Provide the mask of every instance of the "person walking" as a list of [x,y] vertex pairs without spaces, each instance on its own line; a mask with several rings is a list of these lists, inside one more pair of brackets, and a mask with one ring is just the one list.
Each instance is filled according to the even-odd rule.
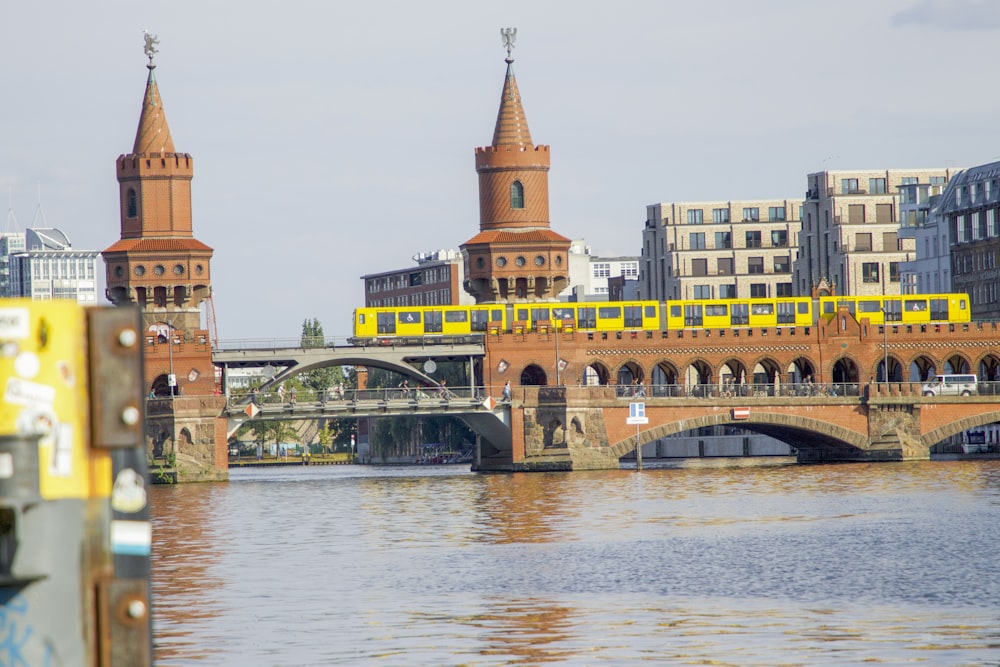
[[283,384],[280,384],[277,391],[280,403],[284,403],[285,394],[285,390]]
[[297,399],[297,390],[293,385],[290,390],[290,404],[294,407],[296,403]]
[[510,381],[508,380],[505,384],[503,388],[502,398],[503,402],[510,403],[512,395]]

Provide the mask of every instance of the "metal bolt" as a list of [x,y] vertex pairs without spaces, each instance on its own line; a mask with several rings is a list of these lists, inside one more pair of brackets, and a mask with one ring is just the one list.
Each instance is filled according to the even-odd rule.
[[124,423],[129,426],[133,426],[139,422],[140,414],[138,409],[134,406],[127,406],[122,413],[121,418]]
[[119,337],[118,339],[121,346],[128,348],[135,346],[137,342],[137,332],[133,329],[124,329],[119,333]]
[[132,600],[127,607],[127,613],[129,617],[136,619],[144,617],[146,613],[146,604],[140,600]]

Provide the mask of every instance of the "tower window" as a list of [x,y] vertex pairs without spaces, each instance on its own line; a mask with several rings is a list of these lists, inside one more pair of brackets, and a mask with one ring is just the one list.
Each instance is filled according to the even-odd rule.
[[126,202],[127,218],[133,218],[137,217],[137,198],[136,191],[132,188],[128,188],[126,195]]
[[523,185],[518,181],[514,181],[511,185],[511,209],[524,209],[524,192]]

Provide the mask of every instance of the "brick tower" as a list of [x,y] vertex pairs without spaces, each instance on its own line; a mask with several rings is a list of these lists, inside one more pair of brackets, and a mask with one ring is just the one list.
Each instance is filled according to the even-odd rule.
[[201,326],[201,304],[211,296],[210,265],[213,249],[193,237],[191,195],[193,160],[189,154],[176,152],[166,119],[154,73],[155,36],[147,34],[145,52],[150,62],[140,119],[131,153],[117,157],[116,167],[120,196],[120,239],[101,253],[106,264],[107,298],[116,305],[138,305],[142,314],[145,379],[149,394],[145,414],[145,437],[148,454],[160,470],[158,476],[182,482],[225,479],[229,476],[226,420],[220,416],[227,400],[217,391],[210,333]]
[[[153,55],[156,51],[148,44],[149,70],[138,127],[132,152],[117,158],[116,165],[119,194],[121,239],[102,252],[106,267],[107,298],[116,305],[137,304],[141,309],[147,341],[146,368],[147,386],[159,396],[171,395],[167,378],[172,374],[176,379],[175,394],[210,395],[216,391],[208,332],[201,325],[201,304],[211,294],[210,271],[211,248],[194,238],[192,227],[191,184],[193,173],[193,159],[189,154],[176,152],[166,119],[154,73]],[[164,359],[158,359],[161,345]],[[172,337],[174,346],[165,345]]]
[[523,302],[553,300],[568,286],[568,252],[571,241],[550,229],[548,187],[549,147],[532,143],[512,66],[511,50],[516,29],[502,30],[507,50],[507,67],[492,145],[475,149],[476,170],[479,175],[480,232],[461,246],[465,260],[465,289],[479,302]]

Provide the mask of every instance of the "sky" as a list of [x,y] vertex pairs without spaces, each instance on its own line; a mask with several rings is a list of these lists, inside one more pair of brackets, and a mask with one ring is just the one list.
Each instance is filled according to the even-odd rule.
[[47,225],[64,231],[77,249],[103,250],[120,238],[115,160],[132,149],[145,85],[144,29],[158,36],[156,76],[176,151],[194,156],[193,219],[195,237],[214,248],[212,278],[218,338],[225,342],[299,337],[304,319],[319,319],[327,336],[349,336],[352,310],[363,303],[363,275],[415,266],[415,254],[458,247],[479,231],[478,187],[473,149],[491,143],[505,71],[501,28],[517,27],[514,69],[533,141],[551,147],[550,212],[552,230],[587,243],[597,256],[639,256],[648,203],[776,198],[803,199],[808,173],[825,170],[975,166],[1000,159],[996,132],[1000,95],[994,71],[1000,44],[1000,3],[993,0],[622,0],[618,2],[514,0],[502,2],[384,0],[380,2],[174,0],[166,4],[103,0],[98,4],[54,0],[6,3],[0,13],[0,192],[6,198],[7,230]]

